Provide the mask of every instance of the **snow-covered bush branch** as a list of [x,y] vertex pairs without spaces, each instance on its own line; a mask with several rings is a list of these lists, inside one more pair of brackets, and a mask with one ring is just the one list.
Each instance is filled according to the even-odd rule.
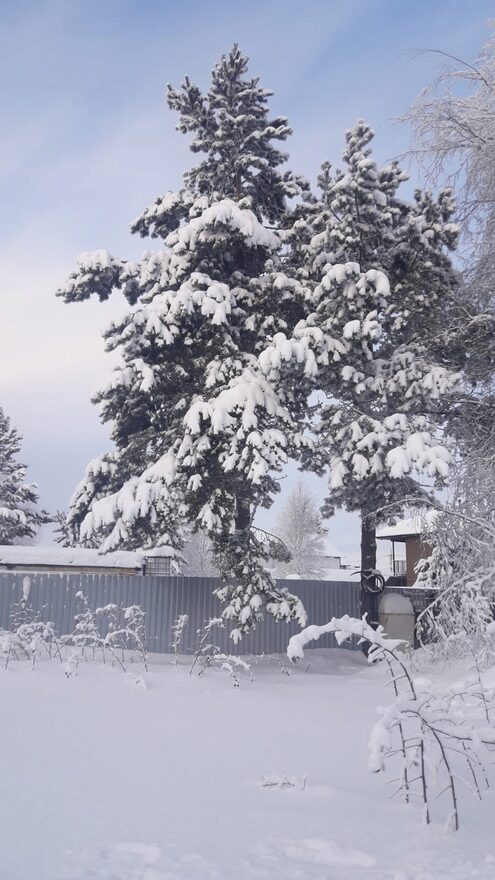
[[424,540],[433,548],[430,558],[421,562],[418,571],[418,584],[432,591],[434,599],[418,621],[426,649],[444,659],[465,654],[476,657],[476,661],[484,668],[495,656],[494,646],[487,634],[487,625],[493,620],[495,604],[495,564],[494,553],[495,531],[495,457],[493,450],[493,432],[486,435],[482,447],[471,440],[471,450],[462,457],[457,465],[449,494],[444,504],[438,506],[436,516],[425,531]]
[[75,595],[82,608],[75,616],[73,632],[66,635],[57,635],[54,623],[42,621],[33,611],[26,598],[12,607],[8,631],[0,630],[0,654],[7,669],[11,660],[29,659],[33,667],[44,656],[50,659],[57,657],[61,662],[66,661],[65,669],[67,677],[76,674],[80,662],[99,659],[104,663],[109,662],[126,671],[128,662],[139,660],[147,670],[147,660],[144,613],[138,605],[125,607],[112,604],[92,609],[84,593],[80,591]]
[[250,664],[240,657],[221,652],[218,646],[211,641],[212,634],[216,628],[224,629],[225,625],[223,618],[212,618],[206,622],[202,629],[197,629],[197,646],[189,672],[191,676],[197,666],[197,675],[201,676],[212,666],[220,666],[232,679],[235,687],[239,687],[239,672],[250,673]]
[[127,659],[133,659],[135,653],[147,670],[147,659],[144,620],[144,613],[138,605],[120,607],[112,603],[92,610],[84,593],[80,591],[75,596],[82,605],[82,611],[75,616],[75,626],[72,633],[61,638],[65,646],[75,648],[69,659],[69,669],[76,668],[80,660],[95,659],[100,656],[104,663],[108,659],[126,672]]
[[189,622],[189,616],[186,614],[179,614],[176,619],[172,628],[172,641],[171,645],[175,660],[175,665],[178,665],[179,656],[184,632]]
[[380,717],[371,730],[369,742],[369,768],[374,772],[383,772],[394,759],[399,767],[398,777],[390,780],[396,784],[395,794],[400,794],[408,803],[415,797],[422,802],[425,822],[431,822],[433,800],[447,793],[449,804],[447,826],[457,831],[459,827],[459,805],[464,785],[481,799],[483,789],[489,785],[485,765],[495,747],[494,694],[484,688],[480,677],[440,692],[426,679],[413,678],[404,655],[400,653],[402,641],[387,638],[381,626],[376,631],[363,619],[344,617],[322,626],[310,626],[291,638],[287,650],[288,658],[294,661],[304,658],[304,646],[326,633],[334,633],[338,645],[353,637],[369,644],[368,662],[386,661],[395,697],[389,707],[379,709]]

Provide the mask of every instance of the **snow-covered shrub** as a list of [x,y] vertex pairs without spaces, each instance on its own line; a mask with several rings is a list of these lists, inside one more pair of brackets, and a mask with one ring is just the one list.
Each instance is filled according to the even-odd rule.
[[144,613],[138,604],[120,608],[112,603],[104,607],[97,609],[96,613],[104,618],[108,618],[107,633],[103,640],[104,648],[110,650],[115,657],[119,651],[122,658],[118,661],[123,666],[126,653],[135,651],[147,670],[147,661],[146,642],[144,622]]
[[56,657],[62,662],[66,660],[65,673],[68,678],[76,674],[80,662],[99,659],[113,663],[126,672],[127,663],[138,658],[148,670],[143,610],[137,605],[124,607],[111,604],[94,609],[90,607],[88,600],[82,591],[76,592],[76,599],[82,604],[82,610],[75,615],[73,633],[59,637],[56,633],[54,623],[42,621],[29,604],[29,594],[25,595],[24,586],[21,601],[11,607],[8,631],[0,630],[0,655],[6,669],[11,660],[29,659],[33,665],[45,655],[49,659]]
[[103,642],[98,621],[97,613],[89,607],[88,599],[82,591],[78,591],[75,598],[82,604],[82,611],[75,615],[75,624],[73,632],[69,635],[64,637],[63,641],[67,645],[72,646],[78,650],[81,659],[88,659],[88,653],[94,661],[96,657],[96,651],[100,649],[104,660]]
[[265,654],[260,654],[249,657],[249,662],[251,666],[261,664],[263,663],[275,665],[279,667],[281,674],[288,676],[290,677],[291,671],[288,665],[279,657],[275,655]]
[[436,588],[436,594],[431,602],[418,618],[417,631],[423,646],[428,653],[442,660],[449,660],[469,656],[484,669],[488,666],[495,656],[493,640],[488,637],[487,627],[492,620],[495,597],[494,580],[495,564],[476,566],[471,554],[471,568],[467,558],[462,559],[462,549],[460,543],[455,544],[455,536],[459,537],[459,530],[454,527],[451,534],[446,526],[445,543],[439,538],[445,527],[441,525],[436,533],[432,555],[418,567],[418,581],[427,587],[432,586]]
[[139,606],[120,607],[112,603],[94,610],[90,608],[87,598],[80,590],[75,596],[83,604],[83,610],[75,616],[75,626],[73,632],[63,638],[63,644],[75,648],[69,658],[70,674],[75,674],[78,664],[81,660],[96,659],[100,654],[104,664],[108,659],[126,672],[126,661],[133,658],[134,651],[147,669],[147,657],[145,641],[144,613]]
[[262,787],[282,789],[289,788],[297,788],[303,791],[305,790],[307,782],[307,773],[301,777],[297,777],[292,775],[287,775],[285,772],[281,774],[262,774],[260,778],[260,783]]
[[61,660],[60,644],[54,629],[54,624],[50,622],[44,622],[37,619],[31,622],[22,624],[14,631],[0,630],[0,654],[4,660],[4,668],[8,668],[10,660],[29,659],[33,666],[44,654],[51,659],[56,654]]
[[471,656],[483,669],[495,659],[495,644],[487,633],[487,627],[494,617],[495,603],[495,438],[493,419],[495,408],[486,406],[487,424],[477,418],[459,426],[465,436],[460,441],[462,456],[455,469],[448,497],[443,506],[438,505],[438,513],[423,539],[433,548],[430,559],[421,562],[418,568],[418,583],[435,593],[435,598],[419,619],[419,632],[426,649],[445,660],[466,655]]
[[202,629],[198,629],[196,633],[197,639],[196,649],[190,671],[191,675],[196,665],[201,658],[205,660],[211,656],[220,652],[219,647],[212,643],[210,639],[212,631],[216,628],[224,628],[225,624],[223,618],[211,618],[205,622],[205,624]]
[[66,677],[69,678],[77,675],[77,672],[81,656],[80,652],[75,648],[70,654],[65,664],[64,671]]
[[185,628],[189,622],[189,618],[187,614],[178,615],[172,628],[172,648],[175,659],[175,665],[178,665],[178,659]]
[[[202,676],[211,666],[220,666],[232,679],[235,687],[240,687],[239,672],[245,672],[250,673],[250,664],[242,658],[221,652],[219,647],[211,641],[212,631],[216,628],[224,629],[225,625],[223,618],[212,618],[205,623],[203,628],[197,630],[197,647],[190,670],[190,675],[198,665],[198,676]],[[249,680],[253,680],[251,674]]]
[[446,827],[459,830],[459,801],[465,785],[481,799],[483,790],[489,785],[485,765],[495,747],[495,705],[493,693],[483,687],[480,675],[439,692],[426,678],[413,678],[404,656],[397,650],[403,644],[402,640],[388,639],[381,626],[374,630],[365,620],[345,616],[322,626],[310,626],[290,639],[287,653],[292,662],[304,657],[304,645],[326,633],[333,633],[339,645],[352,637],[369,644],[368,662],[386,661],[395,698],[388,707],[379,709],[379,719],[372,728],[369,741],[369,769],[374,772],[384,771],[391,763],[398,763],[398,774],[390,781],[396,784],[394,794],[402,796],[407,803],[417,798],[422,802],[425,822],[431,822],[431,806],[434,799],[446,794],[450,800]]
[[32,621],[21,624],[17,630],[13,634],[14,642],[25,656],[30,658],[33,666],[38,659],[45,653],[51,659],[55,654],[61,659],[60,645],[53,622],[44,622],[34,618]]
[[45,622],[40,619],[39,614],[35,613],[29,601],[30,578],[24,578],[22,586],[22,594],[19,602],[11,606],[9,616],[9,631],[0,630],[0,654],[4,660],[4,665],[7,669],[11,659],[29,659],[33,667],[38,659],[45,655],[50,658],[58,656],[61,661],[60,641],[56,635],[54,622],[49,621]]
[[203,675],[210,666],[216,665],[226,672],[228,676],[232,678],[234,687],[240,687],[239,673],[249,673],[251,683],[254,679],[250,671],[250,664],[240,657],[219,652],[212,652],[205,655],[199,669],[198,676]]

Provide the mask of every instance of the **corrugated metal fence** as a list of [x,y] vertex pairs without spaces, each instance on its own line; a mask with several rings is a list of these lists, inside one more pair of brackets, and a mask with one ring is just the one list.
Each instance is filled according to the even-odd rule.
[[[24,586],[29,589],[29,605],[42,620],[53,622],[58,635],[69,634],[74,628],[74,616],[82,610],[82,602],[75,597],[79,590],[85,595],[92,610],[113,602],[120,606],[138,605],[144,610],[148,651],[170,653],[172,641],[172,628],[179,614],[187,614],[189,618],[182,642],[181,653],[194,653],[197,642],[197,632],[210,618],[220,616],[221,605],[211,591],[220,584],[216,578],[40,573],[28,574],[16,573],[0,573],[0,629],[8,629],[12,611],[22,598]],[[308,616],[308,623],[321,625],[341,615],[359,616],[359,585],[349,582],[303,581],[288,580],[277,582],[301,598]],[[275,622],[270,615],[235,647],[228,636],[228,623],[224,630],[215,628],[212,640],[222,651],[240,654],[284,653],[290,636],[300,629],[296,623]],[[337,647],[332,636],[326,634],[314,647]]]

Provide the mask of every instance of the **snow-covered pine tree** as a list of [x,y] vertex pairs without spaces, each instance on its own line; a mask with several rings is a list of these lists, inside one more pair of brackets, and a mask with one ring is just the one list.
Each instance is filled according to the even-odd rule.
[[396,193],[405,176],[396,163],[378,169],[369,147],[373,134],[367,125],[359,122],[347,135],[347,146],[344,156],[345,169],[332,177],[327,163],[320,176],[321,200],[312,210],[308,221],[316,232],[306,250],[306,274],[313,280],[312,313],[295,328],[291,341],[280,333],[262,356],[262,365],[273,383],[294,357],[304,361],[306,373],[313,373],[313,388],[322,392],[324,401],[316,428],[315,449],[306,452],[304,465],[321,473],[329,472],[329,492],[323,511],[327,517],[340,507],[361,513],[361,566],[364,573],[376,570],[376,518],[391,516],[381,508],[422,491],[417,478],[425,473],[433,480],[446,478],[449,454],[438,439],[438,426],[445,414],[446,399],[456,384],[456,375],[450,368],[448,325],[455,280],[448,253],[455,245],[457,230],[451,219],[454,205],[449,191],[442,192],[436,200],[428,193],[417,192],[411,205],[399,200]]
[[40,526],[50,520],[47,513],[38,509],[38,497],[36,486],[26,482],[26,466],[20,463],[17,458],[21,445],[21,438],[16,429],[11,426],[9,419],[0,407],[0,544],[10,545],[20,542],[24,539],[34,538]]
[[184,175],[184,188],[156,199],[132,225],[133,232],[163,240],[163,248],[135,263],[112,258],[105,250],[82,256],[66,286],[58,293],[68,302],[83,300],[94,294],[104,301],[114,289],[121,290],[132,306],[125,318],[105,332],[108,350],[119,350],[122,362],[96,397],[104,421],[112,421],[115,450],[91,464],[69,507],[68,522],[77,540],[107,549],[167,543],[181,551],[183,522],[202,528],[212,540],[224,583],[219,593],[226,618],[234,623],[234,639],[261,618],[263,606],[277,618],[305,618],[298,598],[278,589],[263,564],[278,548],[259,540],[251,525],[258,506],[269,506],[278,484],[275,478],[299,440],[293,426],[294,413],[304,412],[304,397],[293,385],[275,390],[259,367],[258,354],[275,331],[290,332],[303,313],[303,288],[289,280],[279,265],[280,238],[272,228],[285,219],[288,199],[305,189],[301,181],[280,168],[287,158],[274,146],[291,133],[285,119],[268,117],[268,91],[247,75],[247,59],[236,46],[214,68],[210,89],[205,96],[187,77],[180,89],[169,87],[168,104],[179,113],[178,130],[193,135],[191,150],[206,154],[205,160]]
[[288,495],[287,499],[278,516],[275,529],[277,536],[284,542],[290,553],[291,557],[290,561],[279,563],[275,570],[278,577],[285,577],[289,574],[297,574],[303,578],[319,578],[324,567],[325,543],[324,539],[327,532],[315,499],[301,479]]
[[53,522],[56,524],[54,530],[53,529],[55,542],[65,547],[71,546],[73,542],[73,536],[72,531],[68,524],[66,512],[57,510],[54,517]]

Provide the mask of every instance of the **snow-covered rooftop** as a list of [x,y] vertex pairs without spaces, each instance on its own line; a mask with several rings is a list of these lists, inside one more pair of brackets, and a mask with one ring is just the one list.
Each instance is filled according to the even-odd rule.
[[55,545],[18,545],[14,546],[6,545],[0,545],[0,565],[24,565],[100,567],[140,568],[144,559],[144,552],[132,551],[117,551],[106,554],[100,554],[98,550],[80,547],[72,548],[66,548]]
[[426,531],[433,525],[434,521],[438,514],[436,510],[422,510],[414,513],[413,515],[398,522],[394,525],[381,527],[377,531],[375,536],[379,539],[395,539],[418,536]]
[[174,556],[174,551],[172,547],[165,545],[156,548],[148,549],[141,552],[141,558],[155,557],[166,558],[170,558]]

